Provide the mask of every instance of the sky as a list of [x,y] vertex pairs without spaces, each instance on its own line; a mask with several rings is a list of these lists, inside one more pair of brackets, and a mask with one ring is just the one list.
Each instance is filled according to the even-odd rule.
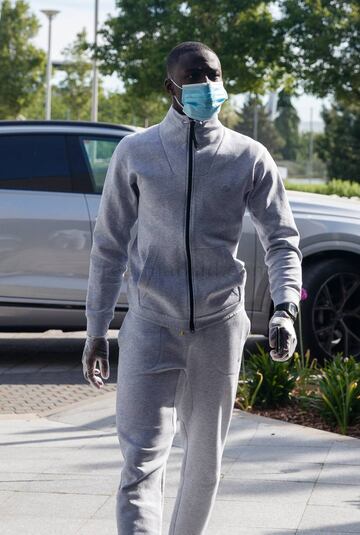
[[[41,9],[56,9],[61,12],[52,20],[52,61],[62,61],[61,50],[75,39],[77,33],[85,27],[89,39],[94,37],[94,12],[95,0],[27,0],[31,10],[39,19],[41,27],[34,41],[37,46],[47,51],[48,41],[48,19],[41,11]],[[315,131],[321,131],[323,123],[320,114],[322,106],[329,107],[329,101],[317,98],[304,94],[292,100],[301,120],[300,130],[308,130],[312,108],[313,127]],[[115,0],[99,0],[99,28],[108,16],[116,14]],[[122,85],[118,75],[104,77],[104,88],[112,91],[121,90]],[[239,96],[239,102],[243,102],[243,97]]]

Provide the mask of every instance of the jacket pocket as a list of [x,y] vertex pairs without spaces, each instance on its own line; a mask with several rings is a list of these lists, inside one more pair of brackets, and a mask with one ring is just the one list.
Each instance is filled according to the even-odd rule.
[[242,288],[245,284],[246,274],[244,263],[239,260],[235,260],[227,247],[221,246],[222,247],[204,248],[198,248],[193,250],[194,264],[195,309],[195,313],[197,317],[214,313],[232,306],[243,299]]
[[185,258],[182,250],[178,247],[166,246],[158,246],[150,245],[146,259],[138,281],[138,301],[140,307],[152,310],[168,316],[183,319],[188,316],[188,285]]

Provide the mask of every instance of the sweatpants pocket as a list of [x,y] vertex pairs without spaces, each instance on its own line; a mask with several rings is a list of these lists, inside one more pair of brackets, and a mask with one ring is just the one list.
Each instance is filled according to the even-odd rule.
[[217,333],[213,332],[211,337],[217,340],[216,345],[211,352],[211,365],[219,372],[225,375],[239,374],[243,351],[246,340],[250,331],[250,321],[244,309],[242,309],[229,319],[214,326],[214,329],[218,331]]
[[164,327],[136,316],[129,310],[126,316],[126,323],[122,325],[120,337],[118,337],[119,343],[119,367],[121,367],[121,373],[128,375],[136,375],[154,369],[160,363],[162,355],[162,336]]

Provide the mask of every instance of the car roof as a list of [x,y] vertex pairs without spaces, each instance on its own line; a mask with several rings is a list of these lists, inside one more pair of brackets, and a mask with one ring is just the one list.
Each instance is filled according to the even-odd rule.
[[102,122],[82,121],[60,120],[0,120],[0,133],[23,133],[31,131],[32,132],[48,132],[67,133],[98,134],[124,133],[126,132],[130,133],[139,131],[144,129],[142,127],[120,124]]

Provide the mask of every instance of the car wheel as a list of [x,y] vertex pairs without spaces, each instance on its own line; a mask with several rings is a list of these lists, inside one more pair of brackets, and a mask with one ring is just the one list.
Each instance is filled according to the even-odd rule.
[[358,264],[340,259],[331,259],[305,268],[303,274],[303,287],[307,293],[307,298],[301,302],[302,337],[304,350],[310,349],[311,358],[316,358],[320,363],[330,359],[340,352],[344,356],[354,356],[358,361],[360,357],[360,272]]

